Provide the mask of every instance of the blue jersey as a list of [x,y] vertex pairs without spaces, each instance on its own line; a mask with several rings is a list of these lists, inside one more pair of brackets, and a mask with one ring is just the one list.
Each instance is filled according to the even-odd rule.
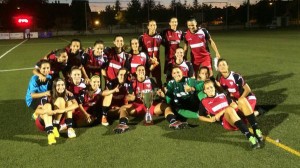
[[52,77],[49,75],[46,76],[46,82],[41,82],[39,81],[39,77],[37,75],[33,75],[30,80],[29,83],[27,91],[25,100],[28,107],[30,107],[31,104],[33,100],[31,96],[31,93],[40,93],[48,91],[50,86]]

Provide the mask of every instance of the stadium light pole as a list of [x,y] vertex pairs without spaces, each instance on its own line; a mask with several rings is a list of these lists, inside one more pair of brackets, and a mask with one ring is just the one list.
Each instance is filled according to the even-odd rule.
[[85,1],[85,33],[87,36],[87,26],[88,28],[87,23],[87,16],[86,5],[87,1]]
[[250,28],[250,0],[247,0],[247,28]]

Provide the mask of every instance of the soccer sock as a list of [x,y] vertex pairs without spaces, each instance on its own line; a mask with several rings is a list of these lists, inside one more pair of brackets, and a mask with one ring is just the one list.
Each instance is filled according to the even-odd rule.
[[58,120],[53,120],[53,126],[57,128],[58,130],[60,127],[60,121]]
[[122,124],[127,125],[128,121],[128,118],[127,117],[123,117],[119,119],[119,124]]
[[47,134],[53,133],[53,126],[51,125],[47,126],[45,126],[45,130]]
[[73,126],[73,119],[71,118],[67,118],[66,117],[65,122],[67,126],[67,128],[72,128]]
[[249,139],[252,135],[247,127],[243,122],[242,120],[239,120],[235,122],[234,125],[239,128],[242,133]]
[[253,130],[253,132],[256,132],[256,129],[258,129],[258,125],[256,121],[254,113],[253,113],[250,115],[246,116],[246,117],[250,124]]
[[103,116],[107,116],[109,109],[109,107],[103,106],[102,109],[102,114]]
[[197,112],[195,112],[188,110],[181,109],[177,111],[179,112],[178,113],[182,116],[186,118],[194,119],[198,119],[198,117],[199,117]]
[[173,114],[169,114],[166,116],[166,120],[171,124],[175,122],[176,120],[175,115]]

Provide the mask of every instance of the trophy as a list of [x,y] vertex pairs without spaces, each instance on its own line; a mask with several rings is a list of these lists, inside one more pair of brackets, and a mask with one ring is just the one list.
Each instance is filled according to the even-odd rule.
[[153,100],[153,92],[150,90],[144,90],[146,91],[142,91],[142,97],[143,103],[146,108],[145,121],[145,125],[153,125],[153,121],[152,116],[149,110],[152,104]]

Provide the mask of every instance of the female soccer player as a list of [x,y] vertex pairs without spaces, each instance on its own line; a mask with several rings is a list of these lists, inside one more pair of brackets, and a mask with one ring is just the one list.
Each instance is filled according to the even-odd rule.
[[[207,122],[213,122],[220,121],[225,129],[230,130],[239,130],[247,137],[251,144],[252,148],[259,148],[260,146],[259,142],[263,139],[262,133],[258,127],[258,125],[255,119],[254,115],[249,114],[249,111],[245,110],[247,105],[245,104],[240,104],[239,107],[245,111],[241,111],[253,128],[254,134],[251,133],[244,122],[241,119],[235,110],[236,104],[229,98],[223,93],[220,94],[216,93],[214,82],[210,80],[204,81],[204,93],[208,96],[202,100],[200,106],[199,112],[200,116],[199,115],[199,120]],[[205,117],[208,114],[214,117],[209,118]]]
[[104,42],[100,40],[96,40],[98,41],[95,41],[93,48],[88,48],[84,54],[83,55],[83,56],[85,60],[85,69],[88,76],[90,77],[94,75],[101,75],[106,76],[106,71],[105,69],[107,65],[108,60],[107,56],[104,52],[105,47],[104,46]]
[[[134,96],[133,102],[131,104],[125,105],[120,108],[120,117],[119,122],[120,124],[114,129],[115,133],[122,133],[128,130],[129,129],[128,122],[128,116],[142,116],[144,117],[146,112],[146,108],[143,102],[143,93],[148,91],[157,92],[152,94],[156,94],[160,97],[164,98],[165,96],[163,92],[159,89],[157,87],[153,80],[150,78],[146,77],[145,67],[143,65],[139,65],[136,69],[136,79],[133,80],[132,83],[133,88]],[[160,98],[159,98],[148,103],[152,103],[150,108],[149,109],[150,113],[152,116],[154,115],[158,116],[163,114],[169,123],[169,127],[175,129],[180,129],[184,127],[180,121],[176,121],[176,118],[170,106],[163,102],[162,102]]]
[[241,75],[232,71],[229,71],[229,67],[226,60],[224,59],[219,59],[218,64],[218,69],[221,74],[221,76],[219,80],[218,81],[220,85],[224,90],[229,92],[230,96],[238,105],[241,104],[247,104],[248,110],[254,112],[256,116],[259,115],[259,111],[255,111],[256,101],[256,97],[251,91],[251,89],[247,83],[246,83]]

